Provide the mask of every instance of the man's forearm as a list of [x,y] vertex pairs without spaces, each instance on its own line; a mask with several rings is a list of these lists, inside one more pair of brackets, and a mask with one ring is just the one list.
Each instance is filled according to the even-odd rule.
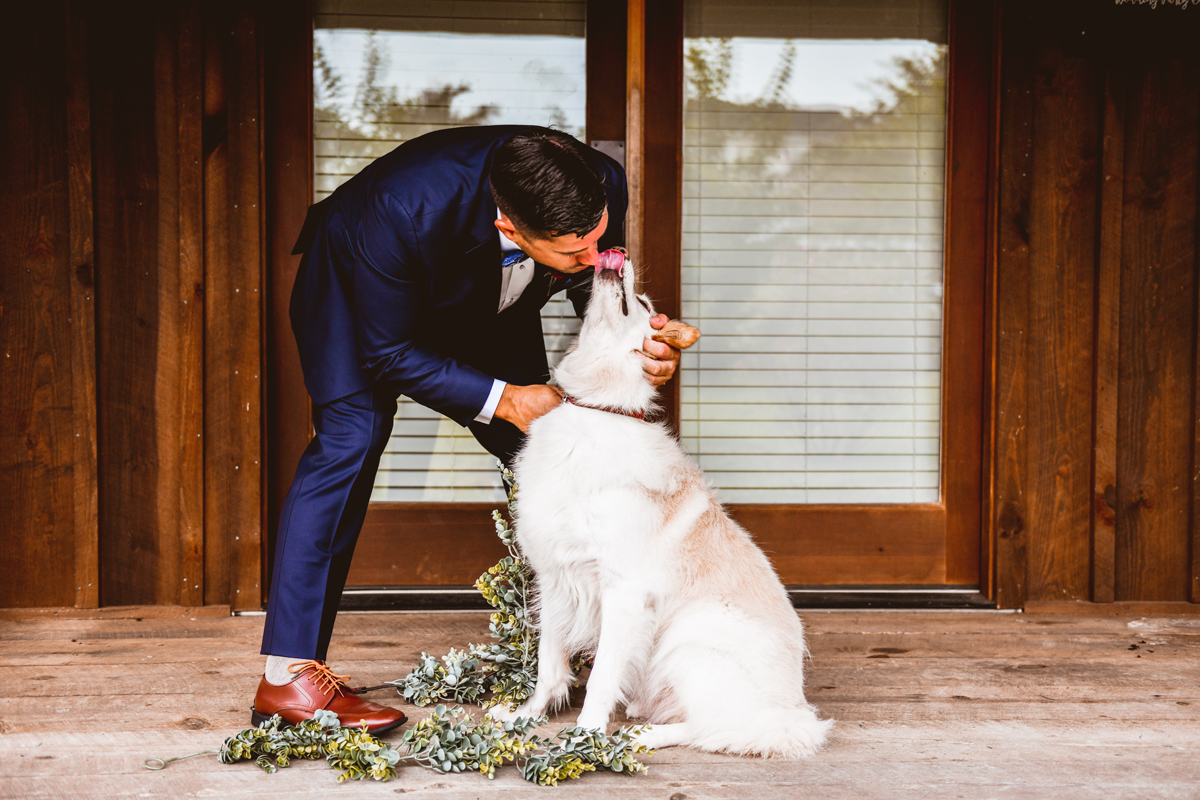
[[545,385],[518,386],[507,383],[496,410],[496,416],[514,424],[523,432],[528,433],[529,426],[533,421],[561,405],[563,393],[556,387]]

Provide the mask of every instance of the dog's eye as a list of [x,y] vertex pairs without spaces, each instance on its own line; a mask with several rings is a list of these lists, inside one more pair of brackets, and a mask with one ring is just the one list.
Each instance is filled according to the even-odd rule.
[[639,296],[637,299],[640,304],[649,312],[651,310],[648,304],[644,299]]

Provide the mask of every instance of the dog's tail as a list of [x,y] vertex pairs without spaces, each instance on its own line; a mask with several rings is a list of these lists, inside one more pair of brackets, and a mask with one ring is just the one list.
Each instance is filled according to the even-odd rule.
[[705,750],[790,759],[797,759],[812,755],[824,745],[833,721],[819,719],[811,706],[805,705],[794,708],[739,709],[736,718],[727,717],[723,724],[708,724],[694,731],[693,745]]

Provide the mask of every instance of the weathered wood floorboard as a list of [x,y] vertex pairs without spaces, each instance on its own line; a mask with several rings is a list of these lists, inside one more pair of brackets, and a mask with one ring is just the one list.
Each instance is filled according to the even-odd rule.
[[[807,689],[814,694],[837,689],[837,697],[853,692],[851,699],[910,695],[915,688],[922,697],[952,699],[958,692],[970,690],[973,696],[1009,699],[1055,694],[1079,701],[1135,701],[1150,697],[1166,685],[1172,686],[1165,696],[1186,700],[1200,696],[1200,660],[1164,657],[1159,664],[1145,658],[1131,664],[1128,657],[1061,660],[1041,659],[1049,664],[1009,659],[957,659],[891,658],[882,663],[870,656],[856,664],[849,659],[837,659],[809,668]],[[97,697],[97,683],[104,685],[104,697],[167,695],[209,696],[232,689],[253,693],[261,667],[261,661],[200,658],[190,663],[173,663],[167,668],[150,661],[105,668],[94,665],[53,667],[17,666],[7,668],[0,702],[41,698]],[[339,659],[338,671],[352,675],[352,685],[376,685],[381,681],[403,677],[415,662],[416,652],[404,650],[406,657],[392,663]]]
[[[630,779],[599,773],[549,791],[528,785],[510,768],[491,783],[476,775],[446,776],[411,767],[387,784],[338,785],[324,764],[303,762],[269,777],[250,765],[221,766],[211,755],[173,764],[162,773],[142,769],[143,758],[183,754],[213,747],[247,724],[248,709],[263,661],[257,654],[261,617],[82,618],[5,612],[0,625],[0,797],[309,797],[331,791],[352,798],[414,793],[441,798],[512,797],[656,797],[690,800],[811,795],[832,798],[1004,795],[1017,798],[1128,796],[1147,798],[1196,796],[1200,764],[1192,755],[1200,745],[1200,619],[1071,618],[1016,614],[804,612],[812,654],[806,690],[823,715],[838,720],[828,748],[805,762],[761,761],[670,748],[648,759],[651,774]],[[342,614],[331,651],[336,669],[368,685],[405,675],[422,650],[436,653],[487,637],[486,614]],[[548,731],[575,718],[571,710],[554,719]],[[411,718],[428,712],[406,707]],[[389,703],[387,691],[372,696]]]
[[[835,650],[822,645],[817,651],[823,661],[863,659],[882,660],[882,655],[890,653],[888,660],[978,658],[1032,661],[1051,656],[1058,660],[1108,658],[1137,660],[1136,655],[1144,654],[1143,659],[1162,655],[1191,653],[1193,658],[1200,658],[1200,636],[1156,638],[1150,646],[1135,653],[1128,652],[1128,646],[1146,637],[1111,642],[1092,636],[1062,642],[1013,640],[1010,648],[982,637],[959,637],[922,641],[890,636],[886,638],[862,637],[867,640],[855,647],[840,645]],[[192,663],[198,660],[250,660],[249,670],[258,671],[262,663],[255,654],[259,642],[255,639],[147,640],[132,648],[106,641],[83,641],[64,645],[42,641],[0,642],[0,662],[9,667],[53,667],[70,665],[83,666],[152,663]],[[339,664],[367,661],[380,665],[375,671],[386,670],[386,664],[411,664],[410,657],[422,650],[438,649],[436,643],[407,644],[400,642],[381,648],[377,639],[339,639],[331,659]],[[441,638],[447,645],[458,647],[468,641],[478,641],[487,637],[446,637]],[[938,643],[946,645],[946,651],[937,650]],[[356,680],[359,676],[347,667]]]

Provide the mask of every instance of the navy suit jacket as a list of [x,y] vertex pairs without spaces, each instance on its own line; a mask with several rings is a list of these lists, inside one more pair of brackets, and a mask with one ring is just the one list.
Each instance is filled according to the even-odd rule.
[[[380,157],[310,210],[295,251],[303,255],[291,297],[290,314],[308,390],[314,403],[320,405],[370,388],[406,396],[466,426],[486,403],[494,378],[517,384],[545,383],[548,373],[539,312],[553,293],[566,290],[580,315],[587,301],[593,269],[565,276],[541,265],[519,300],[499,315],[501,272],[497,211],[488,181],[494,151],[514,134],[537,129],[530,126],[495,126],[446,129],[421,136]],[[598,246],[602,250],[623,244],[623,222],[628,201],[624,171],[614,160],[592,149],[591,154],[605,184],[610,222]]]

